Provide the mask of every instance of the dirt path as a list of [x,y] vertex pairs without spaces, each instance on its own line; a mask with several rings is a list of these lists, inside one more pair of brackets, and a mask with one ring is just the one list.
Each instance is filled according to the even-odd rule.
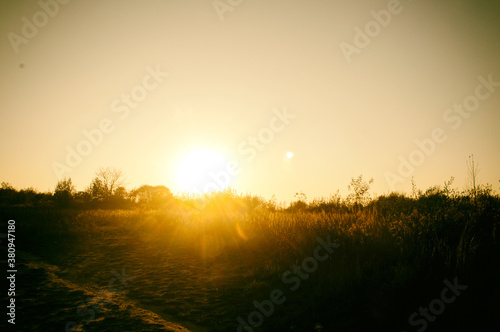
[[82,285],[61,277],[65,273],[60,267],[44,262],[35,256],[26,252],[18,251],[17,256],[23,263],[18,263],[17,286],[16,298],[18,303],[15,331],[63,331],[67,330],[78,331],[114,331],[118,330],[137,331],[159,331],[186,332],[191,330],[180,325],[170,322],[154,312],[143,308],[125,295],[125,292],[110,292],[108,287],[104,287],[90,283]]
[[137,237],[120,235],[103,237],[78,243],[63,244],[57,243],[44,247],[50,249],[19,253],[22,262],[19,266],[20,293],[18,298],[23,300],[18,310],[20,319],[15,331],[22,331],[25,325],[26,331],[39,330],[62,331],[75,325],[74,331],[201,331],[226,331],[234,325],[238,305],[242,293],[230,286],[237,283],[242,271],[226,261],[219,250],[203,250],[203,246],[174,238],[161,244],[145,241]]

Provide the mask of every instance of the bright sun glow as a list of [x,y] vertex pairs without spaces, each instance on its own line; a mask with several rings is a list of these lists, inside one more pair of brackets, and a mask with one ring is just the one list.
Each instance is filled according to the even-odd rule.
[[286,155],[286,157],[290,159],[291,158],[293,157],[293,153],[291,152],[287,152]]
[[216,190],[222,190],[228,187],[228,182],[220,180],[220,171],[225,169],[227,161],[221,154],[208,150],[196,150],[184,156],[180,161],[177,168],[177,181],[181,191],[192,193],[204,193]]

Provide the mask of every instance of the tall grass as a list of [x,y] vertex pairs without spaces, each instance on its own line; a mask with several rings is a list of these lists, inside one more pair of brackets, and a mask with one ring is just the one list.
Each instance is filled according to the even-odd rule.
[[[242,291],[247,302],[243,304],[244,311],[227,313],[244,315],[254,310],[251,300],[262,298],[273,288],[283,288],[282,274],[312,254],[317,244],[316,238],[330,238],[341,245],[327,261],[319,263],[318,269],[297,292],[289,295],[290,300],[276,310],[276,314],[263,325],[263,329],[280,329],[286,325],[305,329],[312,320],[319,321],[331,330],[355,330],[370,326],[375,330],[384,327],[400,328],[416,305],[428,303],[444,279],[458,276],[471,285],[480,284],[482,278],[500,273],[500,258],[497,231],[500,221],[500,198],[487,193],[473,199],[465,195],[450,196],[440,192],[432,192],[417,198],[410,198],[400,195],[383,196],[363,207],[352,208],[337,200],[333,202],[317,201],[300,209],[278,209],[259,199],[229,195],[182,201],[167,209],[97,210],[19,209],[3,210],[12,218],[16,218],[21,232],[39,238],[95,239],[124,236],[133,236],[158,245],[170,240],[183,241],[195,247],[203,245],[206,257],[223,260],[245,268],[245,272],[233,287]],[[462,310],[480,310],[468,307]]]

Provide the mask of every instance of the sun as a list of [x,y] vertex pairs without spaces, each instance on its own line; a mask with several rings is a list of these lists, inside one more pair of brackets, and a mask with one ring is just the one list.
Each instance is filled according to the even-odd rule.
[[287,152],[286,155],[287,158],[290,159],[292,158],[294,154],[291,152]]
[[195,194],[201,194],[217,190],[222,190],[228,187],[230,181],[222,181],[220,177],[220,171],[225,169],[227,162],[221,153],[206,149],[199,149],[188,153],[181,158],[178,164],[176,177],[180,191]]

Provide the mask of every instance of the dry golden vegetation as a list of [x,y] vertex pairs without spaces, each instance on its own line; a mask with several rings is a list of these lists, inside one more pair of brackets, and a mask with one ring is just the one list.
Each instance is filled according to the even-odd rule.
[[[456,277],[469,288],[430,325],[428,330],[455,330],[476,329],[483,323],[492,322],[500,307],[500,259],[498,237],[500,218],[500,198],[485,189],[474,194],[449,192],[434,188],[411,197],[394,194],[361,204],[336,197],[292,204],[287,208],[278,208],[273,202],[228,191],[197,197],[175,197],[160,206],[139,206],[124,208],[62,207],[2,207],[2,215],[17,222],[17,244],[22,260],[23,284],[19,298],[23,299],[19,320],[36,321],[40,329],[64,331],[67,322],[75,322],[82,331],[182,330],[181,326],[194,331],[237,331],[240,316],[246,322],[250,313],[257,310],[253,303],[268,300],[273,289],[280,289],[287,300],[275,307],[253,331],[314,331],[315,324],[320,323],[326,331],[362,331],[417,330],[408,324],[409,315],[439,296],[445,278],[452,280]],[[319,238],[340,244],[326,260],[317,262],[317,268],[300,279],[300,283],[290,282],[294,267],[313,255]],[[121,292],[104,301],[102,295],[115,270],[133,276]]]

